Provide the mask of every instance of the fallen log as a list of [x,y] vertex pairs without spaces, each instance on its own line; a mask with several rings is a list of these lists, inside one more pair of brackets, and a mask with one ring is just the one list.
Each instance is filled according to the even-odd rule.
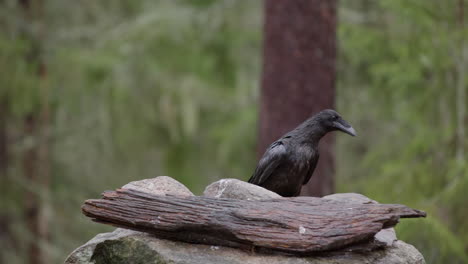
[[312,197],[300,197],[255,201],[201,197],[158,196],[130,189],[119,189],[115,191],[104,192],[102,199],[87,200],[82,207],[83,213],[94,221],[153,234],[157,237],[185,242],[227,246],[246,249],[258,248],[270,251],[278,251],[301,255],[307,255],[319,252],[335,250],[369,241],[381,229],[391,227],[397,224],[400,218],[426,217],[425,212],[394,204],[353,204]]

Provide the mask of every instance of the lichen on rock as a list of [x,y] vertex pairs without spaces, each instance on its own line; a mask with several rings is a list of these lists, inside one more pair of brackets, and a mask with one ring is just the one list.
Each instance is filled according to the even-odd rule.
[[150,263],[158,264],[167,263],[162,257],[155,253],[147,243],[139,239],[130,236],[115,240],[106,240],[96,245],[90,261],[96,264],[123,263],[145,264]]

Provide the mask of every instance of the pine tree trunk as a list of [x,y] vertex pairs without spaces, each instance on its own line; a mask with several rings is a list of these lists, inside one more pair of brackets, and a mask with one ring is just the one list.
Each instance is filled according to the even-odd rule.
[[[39,166],[38,157],[38,150],[36,146],[36,144],[23,152],[22,162],[23,166],[23,172],[26,179],[34,188],[25,191],[25,217],[27,226],[30,236],[28,243],[28,255],[29,263],[39,264],[42,263],[42,253],[39,246],[39,241],[41,238],[40,231],[40,213],[41,207],[38,186],[38,172],[37,167]],[[26,136],[36,138],[35,133],[37,129],[37,119],[32,113],[24,119],[24,132]]]
[[[6,181],[8,165],[8,148],[7,127],[7,117],[8,113],[7,111],[8,107],[7,105],[6,96],[4,97],[0,97],[0,179],[1,177],[3,183]],[[2,188],[6,188],[6,184],[2,184]]]
[[[6,100],[6,96],[0,96],[0,192],[5,196],[3,197],[8,197],[9,190],[8,175],[7,176],[9,162],[8,149],[7,122],[8,111],[7,113],[8,106]],[[8,214],[9,210],[2,210],[0,213],[0,226],[2,227],[0,230],[0,247],[3,249],[7,248],[11,248],[13,244],[15,244],[12,238],[11,229],[10,225],[12,221],[11,216]],[[3,260],[0,256],[0,262]]]
[[26,179],[32,188],[25,191],[25,215],[27,227],[30,234],[30,238],[28,242],[28,263],[35,264],[49,263],[47,253],[41,246],[49,240],[48,221],[46,211],[48,204],[48,200],[50,177],[50,162],[48,128],[50,124],[50,111],[48,95],[48,87],[46,84],[47,73],[45,64],[41,56],[43,25],[40,23],[42,18],[42,1],[18,0],[24,11],[25,20],[31,24],[39,24],[38,30],[33,33],[25,33],[31,44],[31,48],[25,59],[30,64],[37,66],[37,71],[38,83],[37,87],[40,96],[39,107],[24,117],[24,135],[33,139],[33,143],[29,148],[24,151],[22,159],[23,172]]
[[48,206],[48,198],[50,179],[50,162],[48,132],[47,132],[50,121],[50,112],[47,100],[47,90],[43,83],[45,78],[45,70],[43,65],[40,65],[39,73],[40,83],[38,89],[41,89],[41,107],[37,113],[31,113],[24,118],[24,129],[25,135],[34,139],[34,144],[23,153],[23,171],[26,179],[33,188],[25,192],[25,215],[28,228],[32,238],[29,244],[29,263],[39,264],[44,263],[48,263],[46,252],[39,246],[49,240],[48,221],[46,213],[46,209]]
[[[260,122],[260,131],[258,149],[259,157],[263,154],[268,145],[312,115],[321,110],[334,107],[335,88],[336,28],[336,0],[266,0],[265,4],[264,47],[264,61],[261,93]],[[309,183],[302,190],[303,195],[322,196],[333,192],[334,186],[334,156],[333,152],[334,140],[332,136],[328,135],[321,142],[319,163]]]
[[[466,92],[467,88],[465,78],[467,68],[466,64],[468,59],[467,51],[465,45],[465,37],[461,37],[459,41],[457,49],[459,51],[453,60],[456,62],[455,68],[456,74],[456,109],[457,123],[456,136],[457,140],[456,149],[456,157],[459,164],[464,164],[465,160],[465,140],[466,98]],[[464,9],[464,0],[458,0],[458,11],[457,15],[459,31],[463,31],[465,26]],[[460,36],[466,36],[465,34]]]

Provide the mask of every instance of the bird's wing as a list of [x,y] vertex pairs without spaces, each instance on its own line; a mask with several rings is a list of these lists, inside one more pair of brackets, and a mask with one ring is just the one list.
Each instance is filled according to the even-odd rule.
[[259,162],[256,168],[254,173],[248,182],[253,184],[260,185],[266,181],[275,170],[282,162],[287,156],[285,147],[281,141],[277,141],[272,143],[268,149],[268,150],[263,156]]
[[307,184],[311,177],[315,169],[319,159],[319,155],[317,154],[309,163],[309,168],[306,177],[304,178],[303,185]]

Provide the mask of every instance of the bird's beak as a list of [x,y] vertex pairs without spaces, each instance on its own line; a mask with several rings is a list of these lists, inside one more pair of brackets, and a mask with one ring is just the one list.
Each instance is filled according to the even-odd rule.
[[356,136],[356,132],[352,126],[344,120],[342,119],[340,119],[334,122],[333,123],[336,129],[337,128],[339,130],[352,136]]

